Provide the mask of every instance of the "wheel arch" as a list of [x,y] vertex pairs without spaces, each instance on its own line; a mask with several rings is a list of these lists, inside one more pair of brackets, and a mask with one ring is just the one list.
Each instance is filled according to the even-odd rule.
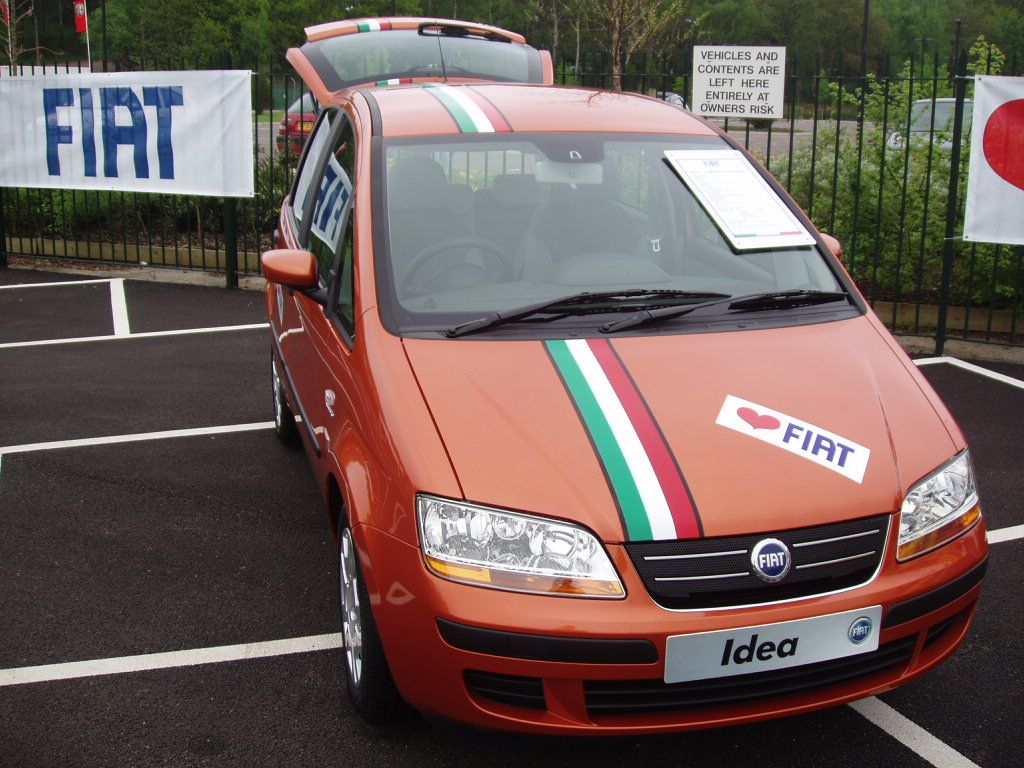
[[326,491],[325,496],[327,508],[328,521],[332,532],[336,540],[340,538],[339,523],[342,512],[349,507],[348,506],[334,473],[330,472],[327,476],[326,481]]

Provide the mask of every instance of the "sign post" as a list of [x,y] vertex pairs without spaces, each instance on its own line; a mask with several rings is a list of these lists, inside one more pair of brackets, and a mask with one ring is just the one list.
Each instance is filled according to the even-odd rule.
[[5,218],[3,192],[3,188],[0,186],[0,269],[8,268],[8,252],[4,216]]
[[763,46],[694,46],[692,109],[704,117],[736,117],[750,119],[782,119],[783,113],[786,51],[785,47]]

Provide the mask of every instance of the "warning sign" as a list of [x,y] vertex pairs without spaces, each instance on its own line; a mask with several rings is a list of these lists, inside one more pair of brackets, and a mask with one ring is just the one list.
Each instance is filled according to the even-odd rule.
[[786,47],[750,46],[694,46],[693,90],[691,103],[695,112],[708,117],[733,117],[781,120],[784,100]]

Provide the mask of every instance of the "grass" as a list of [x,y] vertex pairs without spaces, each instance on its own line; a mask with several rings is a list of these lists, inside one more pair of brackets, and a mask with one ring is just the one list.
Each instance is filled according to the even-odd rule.
[[256,122],[261,123],[276,123],[281,121],[284,116],[284,110],[274,110],[269,112],[261,112],[256,115]]

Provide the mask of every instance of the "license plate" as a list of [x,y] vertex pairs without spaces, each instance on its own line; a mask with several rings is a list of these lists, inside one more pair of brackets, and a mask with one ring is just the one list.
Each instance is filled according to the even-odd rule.
[[664,682],[671,683],[734,676],[798,666],[871,652],[878,648],[882,611],[881,605],[868,608],[793,621],[732,629],[672,636],[667,639]]
[[303,132],[308,132],[313,129],[314,122],[300,122],[300,130]]

